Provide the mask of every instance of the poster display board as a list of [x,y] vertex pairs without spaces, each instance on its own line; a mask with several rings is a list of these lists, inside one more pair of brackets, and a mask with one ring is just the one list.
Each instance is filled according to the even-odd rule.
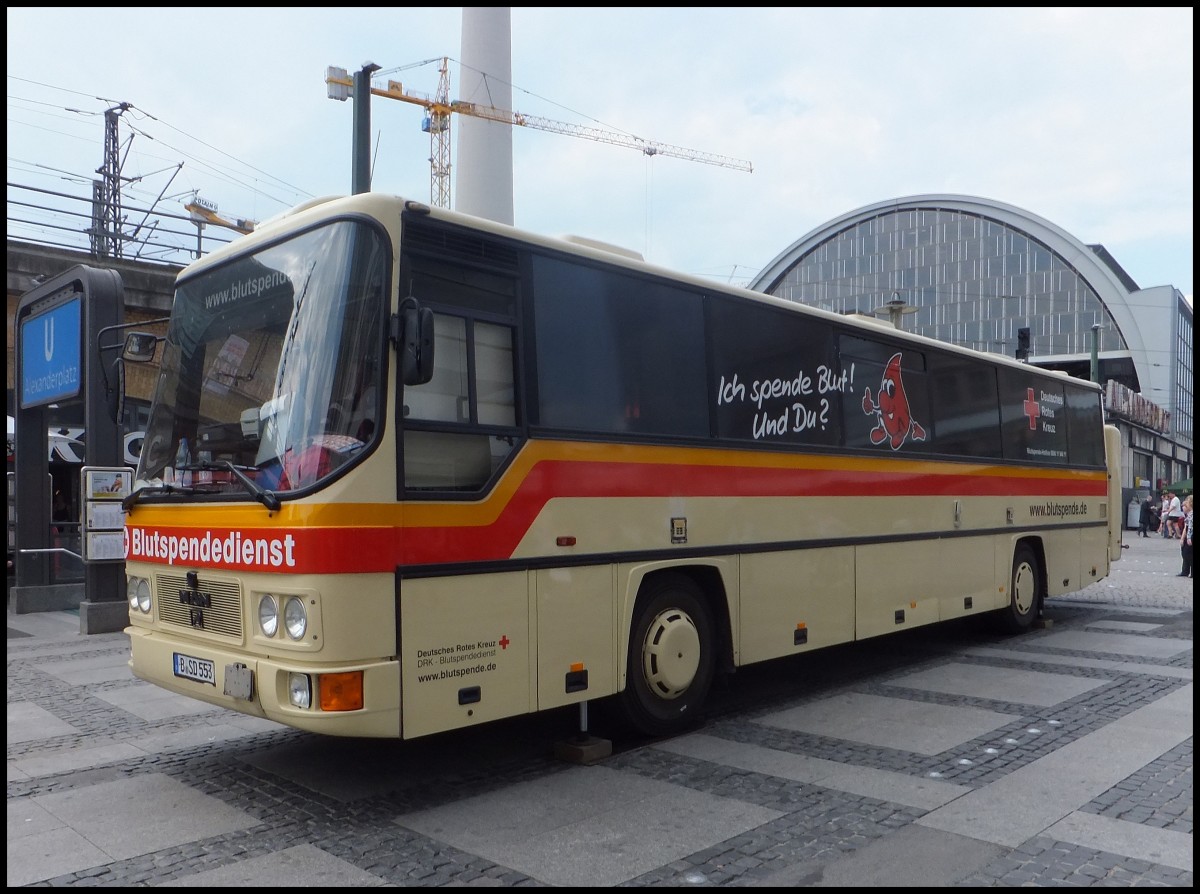
[[124,540],[124,511],[121,505],[122,499],[130,493],[132,485],[132,470],[126,467],[108,467],[84,466],[81,470],[81,492],[85,499],[81,535],[84,562],[123,562],[125,557]]

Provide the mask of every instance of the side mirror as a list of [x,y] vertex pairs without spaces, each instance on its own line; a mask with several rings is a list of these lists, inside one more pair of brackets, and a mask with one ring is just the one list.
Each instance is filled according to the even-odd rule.
[[400,357],[402,382],[406,385],[417,385],[429,382],[433,378],[434,364],[434,316],[432,310],[420,307],[414,301],[401,310]]
[[154,360],[158,339],[154,334],[142,332],[132,332],[127,335],[122,349],[121,358],[131,362],[150,362]]

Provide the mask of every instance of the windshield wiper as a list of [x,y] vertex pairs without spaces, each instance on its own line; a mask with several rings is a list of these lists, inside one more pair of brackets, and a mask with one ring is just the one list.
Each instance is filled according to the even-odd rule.
[[166,484],[161,485],[149,485],[136,489],[122,499],[121,505],[123,510],[128,511],[145,495],[152,494],[181,494],[190,495],[196,493],[195,488]]
[[[182,472],[207,471],[218,469],[231,472],[236,478],[255,499],[272,511],[278,511],[282,505],[276,492],[263,488],[230,461],[226,460],[215,460],[188,464],[180,467],[177,471]],[[144,495],[159,494],[177,494],[192,495],[207,492],[198,487],[164,484],[145,486],[132,492],[122,500],[122,508],[128,512]]]
[[280,500],[275,492],[264,488],[248,476],[239,468],[229,460],[212,460],[185,465],[181,468],[186,471],[204,471],[216,469],[222,469],[231,472],[254,498],[272,511],[279,511],[281,504]]

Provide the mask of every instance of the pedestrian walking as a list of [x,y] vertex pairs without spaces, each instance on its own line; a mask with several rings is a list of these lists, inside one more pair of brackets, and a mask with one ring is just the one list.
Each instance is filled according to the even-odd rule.
[[1149,537],[1149,532],[1157,527],[1157,518],[1154,508],[1151,495],[1148,494],[1142,501],[1140,506],[1138,536],[1143,537]]
[[1182,506],[1178,495],[1166,493],[1164,497],[1164,504],[1167,508],[1162,513],[1166,530],[1165,536],[1169,538],[1179,537],[1179,523],[1183,516]]
[[1182,505],[1183,519],[1182,528],[1180,536],[1181,544],[1182,571],[1178,576],[1191,578],[1193,574],[1193,533],[1194,529],[1193,512],[1193,495],[1188,495]]

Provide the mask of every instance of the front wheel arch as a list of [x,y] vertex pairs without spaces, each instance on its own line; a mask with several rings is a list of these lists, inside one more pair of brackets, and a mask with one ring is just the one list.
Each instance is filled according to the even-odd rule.
[[645,735],[660,736],[677,734],[697,724],[716,671],[718,651],[723,640],[710,603],[701,586],[691,576],[678,572],[663,572],[644,580],[632,614],[626,659],[626,677],[624,689],[618,694],[617,701],[623,721]]

